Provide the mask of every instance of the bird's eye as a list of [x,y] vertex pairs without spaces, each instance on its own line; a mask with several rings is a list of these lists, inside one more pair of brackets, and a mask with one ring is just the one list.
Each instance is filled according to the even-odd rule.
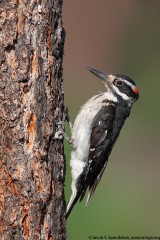
[[123,84],[123,81],[121,80],[116,80],[115,83],[115,85],[120,86],[124,85]]

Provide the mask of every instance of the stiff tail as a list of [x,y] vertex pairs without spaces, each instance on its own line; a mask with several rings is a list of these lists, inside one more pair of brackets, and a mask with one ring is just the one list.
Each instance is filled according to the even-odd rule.
[[[83,191],[79,191],[79,192],[76,191],[72,192],[72,193],[71,197],[67,206],[66,216],[66,220],[67,219],[72,210],[74,206],[79,199],[80,203],[83,199],[87,189],[87,186]],[[89,205],[90,200],[93,194],[96,187],[97,186],[93,186],[89,191],[88,197],[87,199],[86,206]]]
[[74,191],[71,196],[71,197],[67,206],[66,216],[66,220],[67,219],[72,210],[74,206],[78,200],[81,194],[81,192]]
[[71,197],[67,206],[66,216],[66,220],[67,219],[74,206],[80,197],[80,202],[82,201],[87,190],[88,187],[89,189],[88,196],[86,202],[86,206],[88,206],[92,197],[99,182],[102,176],[104,171],[107,164],[107,161],[106,163],[97,177],[94,182],[90,185],[89,186],[84,184],[84,185],[83,189],[79,190],[78,193],[75,187],[75,185],[73,189],[72,187],[72,193]]

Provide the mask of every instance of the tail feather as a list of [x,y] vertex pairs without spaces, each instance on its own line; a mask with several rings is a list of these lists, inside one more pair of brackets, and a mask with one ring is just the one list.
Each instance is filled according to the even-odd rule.
[[72,193],[71,197],[67,206],[66,216],[66,220],[67,219],[74,206],[80,197],[80,201],[82,201],[84,197],[88,187],[89,189],[89,190],[86,202],[86,206],[88,206],[93,195],[100,180],[106,167],[107,163],[106,161],[106,163],[97,177],[92,183],[93,184],[89,184],[83,183],[83,188],[79,186],[80,191],[77,191],[77,189],[74,184],[72,189]]
[[80,203],[83,199],[86,193],[88,187],[89,186],[85,185],[82,192],[81,191],[80,197],[80,201],[79,199]]
[[72,210],[74,206],[78,200],[81,194],[81,192],[78,192],[76,191],[72,193],[71,197],[67,206],[66,216],[66,220],[67,219]]

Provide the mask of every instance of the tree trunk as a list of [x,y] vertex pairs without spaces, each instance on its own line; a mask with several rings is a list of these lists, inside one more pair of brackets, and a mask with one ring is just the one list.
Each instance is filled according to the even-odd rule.
[[64,176],[65,174],[65,169],[63,147],[63,141],[59,133],[63,130],[64,110],[62,64],[64,40],[64,32],[62,26],[62,0],[33,0],[29,1],[25,0],[2,0],[0,3],[0,66],[1,70],[0,77],[0,147],[1,151],[0,166],[0,240],[6,240],[15,239],[19,240],[24,239],[35,239],[53,240],[66,239],[65,226]]

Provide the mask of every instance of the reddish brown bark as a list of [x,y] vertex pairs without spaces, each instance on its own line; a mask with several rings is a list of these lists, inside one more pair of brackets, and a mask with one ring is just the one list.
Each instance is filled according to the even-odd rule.
[[63,147],[63,140],[56,137],[59,130],[63,130],[64,109],[62,63],[63,56],[64,34],[62,26],[62,0],[45,0],[37,1],[15,0],[3,1],[0,2],[0,66],[1,70],[0,75],[0,182],[0,239],[4,240],[17,239],[46,239],[66,239],[65,226],[64,178],[65,173],[65,169]]

